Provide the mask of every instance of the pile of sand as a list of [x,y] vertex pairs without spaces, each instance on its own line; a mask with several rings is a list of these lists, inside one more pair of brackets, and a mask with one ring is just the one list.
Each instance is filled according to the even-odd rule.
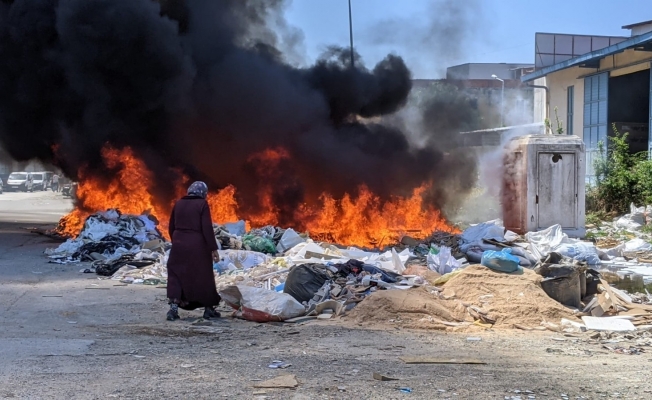
[[396,325],[408,328],[429,329],[445,329],[456,324],[448,324],[464,322],[467,316],[466,308],[459,301],[442,299],[425,287],[420,287],[404,290],[386,290],[377,292],[369,296],[349,313],[346,318],[367,326],[385,325],[390,326]]
[[394,290],[380,291],[371,295],[355,308],[347,317],[365,325],[396,324],[409,328],[443,329],[452,327],[468,325],[477,320],[478,310],[489,320],[495,321],[494,328],[512,328],[519,327],[535,328],[540,327],[543,321],[559,324],[561,318],[574,319],[572,311],[549,297],[540,286],[541,276],[527,269],[520,273],[509,274],[493,271],[483,266],[476,265],[467,267],[452,278],[442,287],[443,291],[439,293],[435,290],[423,287],[406,290]]

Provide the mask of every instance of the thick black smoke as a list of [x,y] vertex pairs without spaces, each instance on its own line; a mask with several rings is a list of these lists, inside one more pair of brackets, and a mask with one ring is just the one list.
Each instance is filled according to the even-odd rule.
[[[459,178],[450,172],[443,153],[434,147],[412,148],[402,131],[368,120],[397,111],[405,104],[411,88],[411,74],[400,56],[389,55],[372,69],[365,68],[359,59],[354,70],[348,64],[348,53],[343,49],[331,48],[312,68],[294,68],[284,52],[298,36],[296,32],[285,31],[282,15],[285,4],[280,0],[6,0],[0,6],[0,141],[17,160],[36,158],[59,165],[70,177],[76,177],[82,168],[109,179],[111,174],[101,162],[100,152],[104,145],[131,146],[156,174],[158,195],[166,200],[172,198],[176,169],[207,181],[212,188],[234,184],[238,189],[244,214],[257,208],[260,187],[273,187],[275,203],[282,204],[285,222],[291,222],[292,209],[328,190],[337,197],[364,184],[384,198],[405,194],[426,181],[441,186]],[[254,155],[264,150],[284,147],[292,156],[274,171],[261,173],[268,165]],[[431,202],[440,207],[446,198],[435,191]]]

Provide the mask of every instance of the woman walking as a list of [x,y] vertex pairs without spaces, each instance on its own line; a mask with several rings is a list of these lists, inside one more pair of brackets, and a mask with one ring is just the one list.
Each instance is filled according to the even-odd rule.
[[171,213],[169,228],[172,245],[167,266],[168,270],[167,296],[169,300],[170,308],[167,314],[167,319],[171,321],[179,319],[178,308],[193,310],[200,307],[204,307],[204,319],[219,318],[220,314],[215,309],[221,299],[216,289],[214,278],[213,261],[218,261],[217,245],[213,230],[209,206],[206,200],[208,188],[204,182],[194,182],[189,188],[186,196],[176,202]]

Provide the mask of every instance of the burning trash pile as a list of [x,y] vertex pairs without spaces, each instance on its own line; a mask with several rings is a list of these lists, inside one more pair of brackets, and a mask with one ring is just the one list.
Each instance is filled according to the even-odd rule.
[[[628,293],[609,285],[610,273],[599,265],[612,261],[613,250],[604,251],[593,243],[568,238],[559,225],[521,236],[506,230],[498,219],[469,227],[460,234],[436,232],[421,241],[405,235],[400,242],[382,252],[315,241],[307,234],[273,226],[266,226],[248,230],[245,221],[214,225],[213,230],[219,249],[220,261],[214,264],[216,288],[225,302],[234,308],[234,316],[258,322],[291,320],[296,317],[327,319],[343,315],[361,323],[387,323],[410,327],[441,329],[480,328],[496,327],[535,330],[548,329],[558,331],[608,330],[612,323],[609,317],[625,312],[629,319],[620,318],[618,329],[632,330],[652,323],[652,306],[647,305],[649,296]],[[126,283],[158,285],[167,283],[167,261],[171,245],[162,236],[154,216],[121,214],[118,210],[108,210],[88,217],[78,237],[46,251],[51,261],[59,263],[90,262],[90,267],[83,270]],[[617,245],[619,257],[625,257],[632,246],[626,243]],[[607,225],[608,232],[616,232],[617,228]]]
[[46,253],[52,263],[66,264],[70,263],[91,262],[91,267],[81,271],[88,273],[94,272],[103,276],[112,276],[120,270],[129,269],[137,269],[148,274],[150,279],[160,282],[159,277],[167,277],[165,266],[167,261],[167,256],[170,245],[164,241],[163,237],[157,226],[158,222],[154,216],[148,214],[138,215],[122,214],[119,210],[111,209],[104,212],[99,212],[88,217],[85,222],[82,230],[76,238],[68,240],[55,249],[47,249]]

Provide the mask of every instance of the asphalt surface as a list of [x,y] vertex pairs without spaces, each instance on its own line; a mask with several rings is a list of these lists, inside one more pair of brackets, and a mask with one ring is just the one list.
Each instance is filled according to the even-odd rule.
[[72,209],[72,201],[68,198],[64,198],[61,193],[55,193],[51,191],[23,192],[9,192],[5,191],[0,197],[0,222],[21,223],[54,224],[64,215]]

